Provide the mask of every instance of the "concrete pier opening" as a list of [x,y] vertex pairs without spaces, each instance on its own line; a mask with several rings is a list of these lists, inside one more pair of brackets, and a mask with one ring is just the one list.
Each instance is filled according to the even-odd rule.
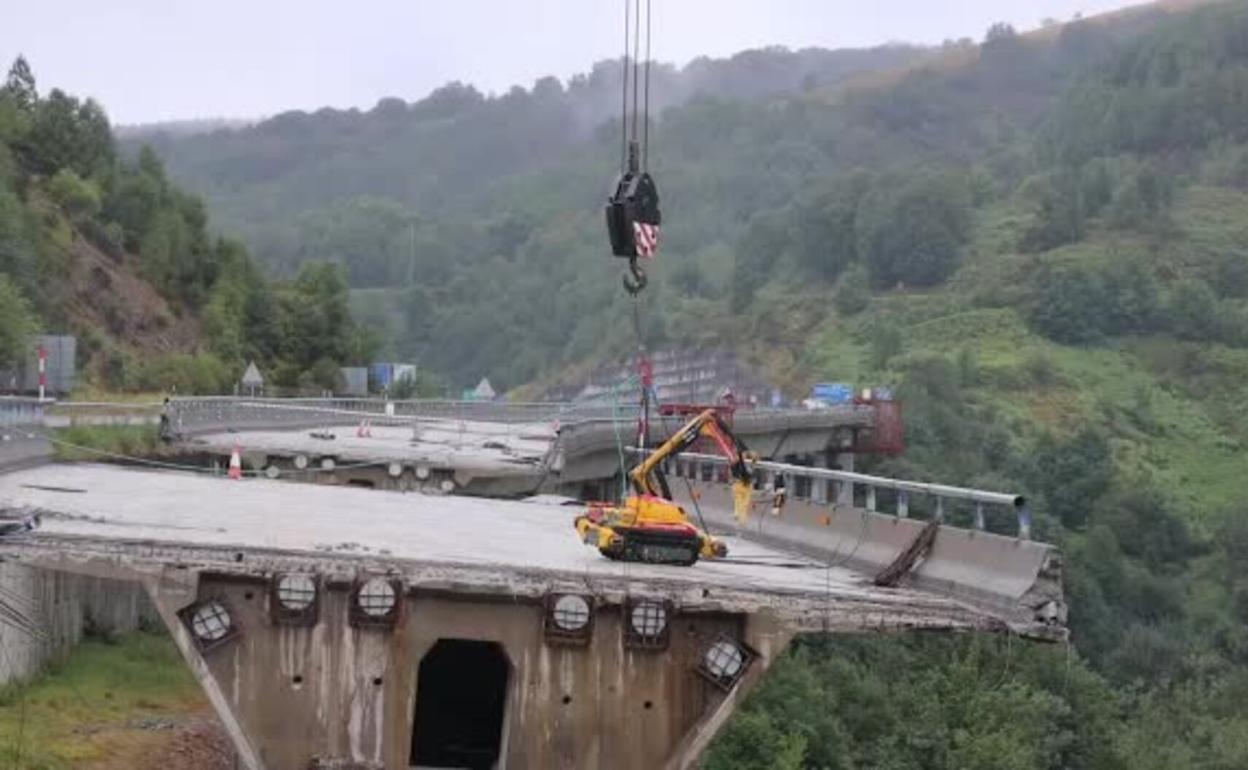
[[439,639],[422,660],[418,674],[410,765],[419,768],[461,768],[465,770],[494,770],[500,763],[509,668],[509,663],[503,650],[497,643],[462,639]]

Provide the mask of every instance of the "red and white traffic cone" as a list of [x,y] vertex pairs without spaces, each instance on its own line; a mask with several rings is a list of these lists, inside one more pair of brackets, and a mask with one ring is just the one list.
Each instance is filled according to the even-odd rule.
[[231,479],[242,480],[242,473],[241,450],[237,443],[233,448],[230,458],[227,476]]

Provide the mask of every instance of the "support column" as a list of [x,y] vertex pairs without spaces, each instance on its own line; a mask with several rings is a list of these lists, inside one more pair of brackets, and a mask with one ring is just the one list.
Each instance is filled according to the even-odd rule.
[[198,582],[198,574],[167,571],[163,576],[145,579],[144,586],[152,602],[183,657],[214,709],[236,751],[239,764],[246,770],[265,770],[265,766],[235,713],[229,700],[205,662],[189,632],[177,615],[179,610],[195,601]]
[[[825,505],[829,503],[831,496],[831,489],[834,483],[830,479],[818,478],[812,478],[811,501],[818,505]],[[814,468],[830,469],[831,465],[829,454],[825,451],[814,454],[812,464]]]
[[[854,485],[850,482],[838,482],[837,487],[837,499],[836,501],[838,505],[850,506],[854,505]],[[839,470],[850,472],[854,472],[855,455],[852,453],[844,452],[836,455],[836,465]]]
[[698,760],[744,699],[788,645],[794,636],[793,630],[779,621],[769,613],[761,612],[748,617],[745,630],[745,641],[758,653],[758,657],[738,684],[715,705],[709,708],[681,741],[669,760],[664,766],[664,770],[689,770],[698,766]]

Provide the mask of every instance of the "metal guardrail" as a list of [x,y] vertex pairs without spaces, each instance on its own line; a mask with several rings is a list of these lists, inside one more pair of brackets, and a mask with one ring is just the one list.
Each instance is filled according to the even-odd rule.
[[220,397],[174,398],[169,405],[170,419],[179,430],[190,433],[260,424],[276,426],[286,422],[292,426],[326,420],[348,422],[358,419],[405,424],[424,419],[464,422],[527,423],[572,423],[595,419],[636,418],[636,406],[614,409],[608,406],[567,403],[533,403],[433,400],[388,401],[379,399],[339,398],[292,398],[286,399]]
[[[225,430],[301,428],[330,424],[349,424],[365,418],[378,424],[406,425],[425,420],[438,420],[462,423],[543,424],[558,427],[596,423],[606,424],[636,421],[639,409],[635,404],[617,406],[563,402],[519,402],[424,400],[387,401],[380,399],[341,398],[277,398],[192,397],[171,399],[167,408],[171,426],[176,433],[188,435]],[[808,419],[814,413],[803,410],[751,409],[737,413],[742,418],[750,415],[785,416]]]
[[[761,482],[776,488],[775,479],[782,476],[786,494],[794,494],[797,479],[807,479],[813,482],[833,482],[841,486],[841,494],[812,496],[852,503],[855,499],[854,490],[858,485],[865,489],[865,509],[878,512],[878,490],[888,490],[895,493],[895,515],[902,518],[909,517],[910,495],[928,496],[935,501],[934,517],[941,522],[945,519],[946,501],[954,500],[972,503],[974,512],[973,527],[981,531],[986,530],[985,506],[1009,508],[1015,515],[1017,522],[1017,538],[1030,540],[1032,523],[1029,503],[1024,496],[938,484],[889,478],[845,471],[810,467],[765,461],[752,461],[750,466],[767,474]],[[693,464],[685,472],[692,478],[701,477],[701,465],[727,466],[728,460],[722,456],[684,452],[676,461],[680,471],[680,463]],[[629,454],[640,454],[650,451],[629,447]]]

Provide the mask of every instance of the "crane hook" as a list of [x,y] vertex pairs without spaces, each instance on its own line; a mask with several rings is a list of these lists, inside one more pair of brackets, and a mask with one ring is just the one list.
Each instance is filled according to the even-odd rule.
[[638,262],[637,258],[633,257],[629,262],[629,272],[622,277],[623,285],[625,289],[631,296],[635,297],[643,291],[647,285],[648,279],[644,270]]

